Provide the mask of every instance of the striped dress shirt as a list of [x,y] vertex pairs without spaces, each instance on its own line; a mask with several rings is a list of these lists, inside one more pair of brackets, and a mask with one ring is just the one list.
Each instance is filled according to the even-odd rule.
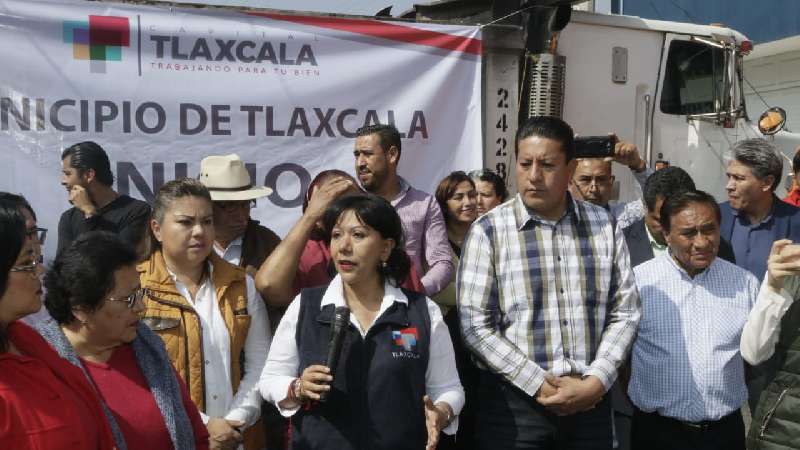
[[597,376],[608,390],[617,377],[617,369],[627,356],[639,319],[639,304],[626,244],[621,230],[615,228],[609,212],[598,206],[568,198],[565,214],[557,222],[544,220],[529,212],[518,195],[511,200],[495,208],[474,222],[464,243],[457,279],[457,297],[460,319],[466,345],[478,358],[479,363],[531,396],[535,396],[548,372],[556,376],[569,375]]
[[757,298],[759,287],[757,278],[744,269],[718,258],[704,271],[692,278],[667,253],[637,266],[634,270],[642,304],[642,316],[638,333],[632,352],[632,374],[628,391],[631,401],[641,410],[689,422],[717,420],[739,409],[745,403],[748,394],[744,376],[744,364],[739,349],[741,334],[749,313]]

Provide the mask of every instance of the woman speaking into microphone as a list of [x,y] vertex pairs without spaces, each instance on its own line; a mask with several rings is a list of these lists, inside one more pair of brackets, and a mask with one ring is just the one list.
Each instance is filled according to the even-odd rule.
[[[405,253],[401,221],[390,203],[375,195],[357,194],[340,198],[329,207],[323,218],[333,263],[338,275],[326,286],[303,290],[290,305],[277,330],[259,385],[262,395],[276,406],[285,417],[292,417],[292,449],[414,450],[435,449],[441,431],[453,435],[457,429],[456,417],[464,404],[464,394],[457,375],[452,343],[438,306],[424,296],[398,287],[397,280],[405,280],[411,265]],[[341,330],[341,351],[331,368],[328,361],[336,316],[342,317],[343,306],[352,311]]]

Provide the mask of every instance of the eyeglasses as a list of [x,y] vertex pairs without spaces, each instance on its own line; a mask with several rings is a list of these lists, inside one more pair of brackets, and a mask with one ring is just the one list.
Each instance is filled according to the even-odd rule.
[[246,200],[244,201],[215,201],[214,205],[226,212],[232,212],[237,210],[250,209],[256,206],[256,200]]
[[37,227],[26,230],[26,234],[29,239],[35,237],[39,243],[39,244],[44,245],[48,230],[45,228]]
[[35,278],[39,276],[38,270],[41,264],[38,260],[34,260],[31,264],[14,266],[8,272],[27,272],[31,274]]
[[135,291],[126,297],[121,298],[107,297],[106,300],[109,301],[117,301],[126,303],[128,308],[131,309],[134,307],[137,302],[143,301],[144,297],[150,295],[150,290],[146,288],[140,288]]

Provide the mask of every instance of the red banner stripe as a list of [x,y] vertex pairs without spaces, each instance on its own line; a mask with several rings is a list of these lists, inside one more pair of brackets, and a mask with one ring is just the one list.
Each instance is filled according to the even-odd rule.
[[356,19],[329,17],[300,16],[270,13],[261,13],[251,12],[247,14],[278,20],[331,29],[380,38],[455,51],[472,54],[480,55],[482,50],[482,43],[480,39],[452,35],[445,33],[420,29],[412,27],[388,22],[364,19]]

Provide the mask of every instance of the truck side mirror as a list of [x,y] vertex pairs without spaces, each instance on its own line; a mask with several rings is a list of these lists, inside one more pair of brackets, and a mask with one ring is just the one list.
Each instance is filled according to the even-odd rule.
[[765,111],[760,117],[758,123],[758,127],[760,132],[765,135],[773,135],[779,132],[785,127],[787,115],[786,111],[782,108],[778,107],[772,107]]

